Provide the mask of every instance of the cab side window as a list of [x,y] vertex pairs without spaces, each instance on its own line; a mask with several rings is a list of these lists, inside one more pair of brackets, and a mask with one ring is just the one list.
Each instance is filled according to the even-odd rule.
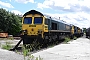
[[45,24],[48,25],[48,19],[45,19]]

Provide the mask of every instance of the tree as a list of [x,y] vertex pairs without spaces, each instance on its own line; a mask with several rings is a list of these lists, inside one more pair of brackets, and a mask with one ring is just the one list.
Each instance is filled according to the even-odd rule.
[[17,15],[15,15],[15,14],[8,11],[6,11],[6,10],[1,8],[0,11],[0,27],[1,31],[6,32],[10,34],[15,35],[20,32],[21,28],[21,18]]
[[86,33],[86,28],[83,28],[83,32]]

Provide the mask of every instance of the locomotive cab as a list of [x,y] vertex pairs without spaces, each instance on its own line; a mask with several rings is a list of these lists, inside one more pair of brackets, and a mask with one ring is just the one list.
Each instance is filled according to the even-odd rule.
[[48,25],[45,24],[45,17],[40,13],[36,11],[33,10],[29,12],[29,14],[24,15],[22,19],[22,35],[24,36],[25,35],[30,38],[30,37],[33,38],[37,38],[39,35],[42,39],[43,37],[44,32],[48,32]]

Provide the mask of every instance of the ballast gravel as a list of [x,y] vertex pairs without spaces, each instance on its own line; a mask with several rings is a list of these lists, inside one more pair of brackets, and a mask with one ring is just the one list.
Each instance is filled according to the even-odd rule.
[[42,60],[90,60],[90,40],[86,38],[79,38],[76,40],[71,41],[66,44],[61,44],[51,48],[38,52],[33,54],[35,57],[41,56],[40,57],[44,59]]
[[0,60],[24,60],[24,59],[23,55],[21,55],[11,51],[0,49]]
[[[60,44],[51,48],[46,49],[38,52],[36,53],[31,54],[35,56],[33,57],[39,57],[39,55],[42,59],[43,57],[43,60],[90,60],[90,40],[86,38],[82,37],[83,38],[78,38],[77,40],[73,40],[65,44]],[[24,56],[20,54],[18,54],[14,52],[1,49],[0,50],[0,60],[24,60]]]

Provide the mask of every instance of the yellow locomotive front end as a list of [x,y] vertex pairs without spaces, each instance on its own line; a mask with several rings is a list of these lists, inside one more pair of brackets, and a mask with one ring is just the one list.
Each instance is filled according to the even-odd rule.
[[72,25],[71,28],[71,33],[73,36],[74,32],[74,25]]
[[81,31],[81,30],[78,26],[78,32],[80,35]]
[[44,17],[42,13],[41,15],[41,13],[34,10],[32,10],[30,11],[25,14],[24,15],[22,19],[22,37],[25,43],[27,42],[25,41],[32,42],[31,38],[32,39],[39,38],[43,38],[43,36],[44,32],[48,32],[48,25],[45,25],[45,17]]

